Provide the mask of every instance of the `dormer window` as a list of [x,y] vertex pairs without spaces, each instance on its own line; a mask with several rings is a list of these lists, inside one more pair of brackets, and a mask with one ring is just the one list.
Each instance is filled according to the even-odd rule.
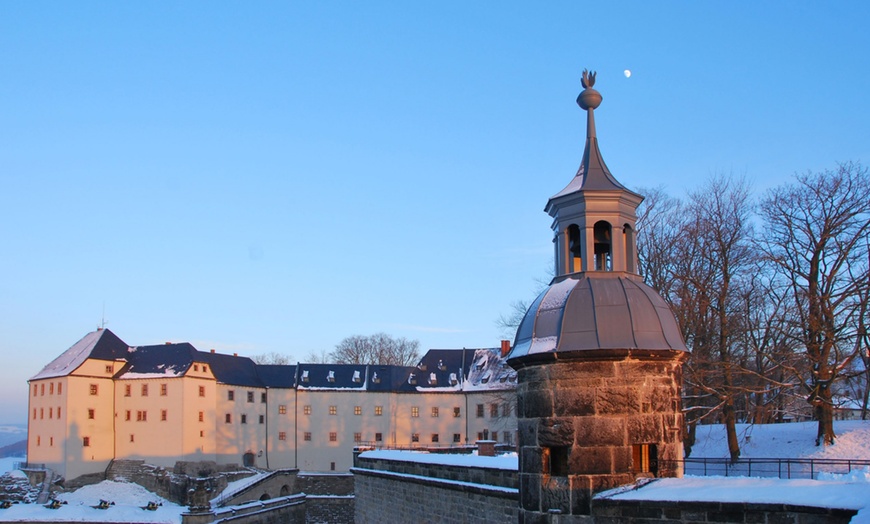
[[361,381],[361,375],[359,370],[355,370],[353,373],[353,382],[358,383],[362,382]]
[[377,372],[374,372],[372,375],[372,382],[376,384],[379,384],[381,380],[380,379],[378,376]]
[[481,383],[485,384],[489,382],[490,378],[490,375],[488,374],[481,379]]
[[335,382],[335,378],[334,371],[330,370],[329,372],[328,370],[327,380],[332,383]]
[[450,373],[449,380],[451,385],[455,385],[458,384],[458,380],[457,375],[456,373]]
[[412,385],[416,385],[417,383],[416,377],[414,373],[411,373],[409,376],[408,380],[408,384]]
[[427,365],[423,363],[421,363],[417,366],[420,370],[425,372],[427,369]]
[[447,367],[446,366],[443,362],[443,360],[439,360],[438,366],[439,370],[444,371],[446,371]]
[[433,371],[429,376],[429,385],[437,385],[437,377],[435,373]]
[[304,370],[302,373],[302,381],[307,383],[308,381],[309,383],[309,372],[308,370]]

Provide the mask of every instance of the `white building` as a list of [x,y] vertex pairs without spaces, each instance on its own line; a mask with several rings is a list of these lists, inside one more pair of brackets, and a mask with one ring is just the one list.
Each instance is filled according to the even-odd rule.
[[91,332],[29,380],[28,461],[43,464],[68,479],[104,471],[112,459],[141,459],[158,466],[171,467],[178,461],[214,461],[220,464],[243,464],[270,469],[297,468],[306,471],[347,471],[351,465],[354,446],[393,447],[442,447],[468,444],[483,438],[512,444],[516,438],[515,394],[516,374],[502,358],[507,349],[429,350],[416,367],[330,364],[257,365],[250,358],[199,351],[188,343],[131,347],[106,328]]

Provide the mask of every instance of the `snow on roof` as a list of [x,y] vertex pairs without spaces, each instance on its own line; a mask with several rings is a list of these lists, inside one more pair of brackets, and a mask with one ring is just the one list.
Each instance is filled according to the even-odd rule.
[[360,458],[378,459],[441,465],[486,468],[517,471],[518,467],[518,458],[516,453],[490,457],[473,454],[459,454],[437,453],[395,450],[374,450],[361,453]]
[[870,504],[870,470],[866,469],[862,471],[854,471],[849,475],[828,475],[828,480],[791,479],[793,480],[746,477],[691,477],[658,479],[648,483],[637,489],[627,491],[619,488],[598,494],[596,498],[621,500],[769,503],[847,509],[862,509]]
[[113,360],[121,356],[117,354],[122,345],[126,349],[125,344],[107,329],[100,329],[86,335],[63,353],[47,365],[29,380],[34,380],[59,377],[68,375],[74,371],[90,357]]

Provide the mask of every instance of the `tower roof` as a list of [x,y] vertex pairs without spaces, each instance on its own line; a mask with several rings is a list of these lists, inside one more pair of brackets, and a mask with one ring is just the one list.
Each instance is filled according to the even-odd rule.
[[583,90],[577,98],[577,104],[587,112],[587,134],[582,161],[575,176],[567,186],[549,200],[545,210],[552,215],[552,210],[557,202],[570,195],[574,195],[587,190],[600,191],[624,191],[636,195],[621,184],[611,173],[604,161],[598,145],[594,117],[594,111],[600,104],[603,98],[597,90],[593,89],[596,73],[584,70],[582,80]]

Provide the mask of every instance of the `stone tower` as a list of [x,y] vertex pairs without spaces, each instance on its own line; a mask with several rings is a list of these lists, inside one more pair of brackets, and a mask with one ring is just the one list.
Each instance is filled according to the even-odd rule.
[[520,495],[520,523],[548,522],[551,515],[560,514],[558,522],[571,522],[569,515],[588,515],[593,494],[646,477],[673,477],[682,476],[681,364],[689,354],[668,304],[638,276],[635,229],[636,209],[643,197],[622,186],[609,171],[602,158],[596,137],[594,111],[603,99],[593,87],[596,73],[583,72],[583,91],[576,101],[587,113],[587,135],[581,167],[568,185],[549,200],[545,209],[553,218],[556,276],[546,290],[532,303],[519,327],[508,361],[518,372],[518,408]]

